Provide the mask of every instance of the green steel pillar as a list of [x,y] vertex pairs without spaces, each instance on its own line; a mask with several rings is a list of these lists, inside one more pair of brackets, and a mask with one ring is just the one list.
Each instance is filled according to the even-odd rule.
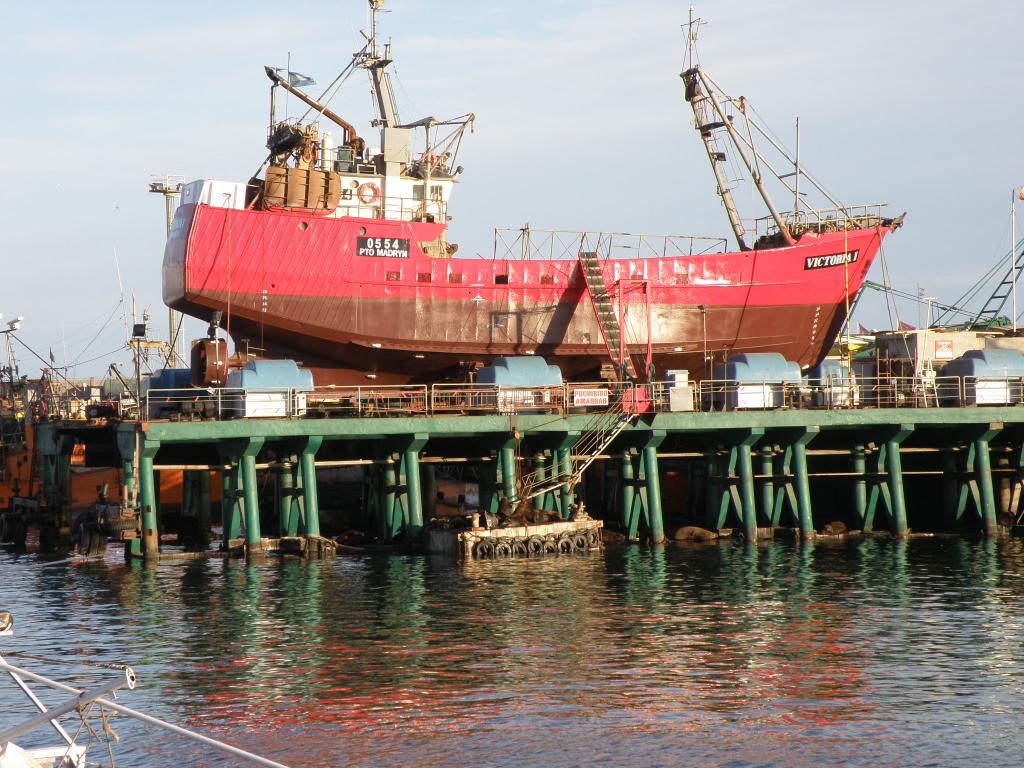
[[959,491],[959,470],[954,449],[950,447],[943,447],[941,451],[942,468],[943,472],[942,481],[942,495],[943,527],[948,531],[955,529],[958,521]]
[[131,459],[126,459],[122,461],[122,475],[123,479],[122,488],[122,502],[126,507],[131,505],[135,492],[134,461]]
[[55,478],[57,498],[63,518],[70,504],[72,497],[72,482],[71,459],[75,444],[75,438],[71,435],[61,434],[57,440],[57,451],[55,471]]
[[[547,471],[547,462],[545,454],[539,451],[534,454],[532,461],[532,473],[534,480],[535,486],[542,486],[556,473]],[[545,492],[538,497],[535,503],[537,507],[545,511],[554,511],[557,505],[555,504],[553,494],[549,492]]]
[[795,481],[797,497],[799,525],[802,537],[811,537],[814,533],[814,527],[810,493],[806,449],[805,445],[796,442],[793,453]]
[[[122,473],[121,500],[124,508],[136,511],[137,506],[135,472],[135,463],[139,458],[135,455],[136,445],[136,431],[120,430],[116,434],[117,445],[122,461]],[[124,555],[126,559],[143,555],[141,538],[136,537],[125,541],[124,550]],[[43,455],[41,465],[45,467],[47,458]],[[37,441],[41,431],[37,429]]]
[[298,516],[295,512],[294,505],[294,482],[293,465],[289,462],[281,462],[275,470],[276,478],[276,494],[278,511],[279,535],[285,537],[297,536],[298,531]]
[[393,456],[389,456],[383,466],[384,500],[385,498],[383,519],[384,529],[384,539],[391,542],[401,529],[401,512],[398,497],[398,469],[397,464]]
[[141,446],[141,451],[139,459],[139,486],[141,510],[142,548],[143,557],[149,560],[155,560],[159,558],[159,535],[158,506],[153,465],[154,458],[159,448],[160,443],[144,440]]
[[1005,455],[998,458],[996,464],[999,471],[997,499],[997,511],[999,515],[1007,515],[1011,514],[1012,495],[1012,483],[1010,477],[1010,459]]
[[184,470],[181,474],[181,504],[180,511],[182,516],[196,516],[195,508],[197,499],[195,497],[195,470]]
[[304,525],[303,533],[308,536],[320,537],[320,526],[318,500],[318,491],[316,474],[315,457],[321,446],[323,439],[319,435],[306,438],[300,454],[300,467],[302,482]]
[[226,469],[222,470],[222,497],[221,506],[223,551],[228,551],[230,540],[238,538],[240,530],[240,515],[239,492],[241,484],[240,468],[236,462],[228,460]]
[[775,527],[774,508],[775,490],[773,476],[773,465],[774,451],[771,446],[764,446],[759,450],[760,468],[760,474],[763,476],[760,483],[761,495],[761,505],[763,513],[768,519],[771,527]]
[[502,484],[504,497],[513,506],[518,502],[517,479],[516,450],[516,445],[514,440],[509,440],[502,446],[500,451],[502,474]]
[[56,454],[41,454],[41,490],[44,498],[52,498],[54,494],[55,477],[57,464]]
[[876,512],[880,507],[889,520],[891,520],[891,497],[885,469],[887,452],[887,443],[882,442],[877,448],[869,460],[872,473],[867,507],[863,524],[863,531],[868,532],[872,531]]
[[752,461],[752,453],[750,444],[744,440],[738,447],[738,459],[744,533],[748,541],[756,541],[758,534]]
[[209,541],[209,533],[211,526],[211,511],[212,507],[211,492],[211,474],[207,469],[197,472],[196,481],[196,495],[195,504],[199,530],[202,537],[202,542],[204,550]]
[[913,425],[902,425],[899,432],[892,436],[886,443],[886,456],[891,502],[891,528],[893,535],[902,538],[906,538],[909,531],[907,521],[906,508],[900,450],[900,446],[906,437],[910,435],[913,429]]
[[907,536],[908,530],[900,453],[899,444],[890,441],[887,446],[887,459],[890,487],[893,509],[892,533],[896,536],[902,538]]
[[[564,477],[572,477],[572,451],[571,447],[561,447],[558,450],[558,471]],[[567,518],[569,515],[569,508],[575,501],[575,496],[572,486],[567,483],[560,488],[559,498],[562,516]]]
[[991,472],[989,437],[987,436],[975,440],[977,481],[979,486],[981,506],[980,513],[983,532],[986,537],[994,537],[998,534],[998,530],[993,482]]
[[665,539],[658,459],[656,445],[647,445],[643,450],[643,459],[647,493],[646,518],[649,539],[656,544],[663,543]]
[[297,536],[306,530],[306,500],[300,460],[297,454],[291,470],[293,482],[291,519],[293,535]]
[[727,507],[727,502],[723,494],[722,469],[720,458],[717,449],[712,449],[706,453],[706,495],[705,524],[708,529],[716,531],[721,530],[724,524]]
[[622,525],[628,540],[634,540],[638,538],[640,510],[638,509],[635,485],[635,473],[632,453],[628,450],[621,453],[620,478]]
[[423,512],[425,519],[429,520],[435,517],[437,500],[436,479],[435,465],[432,463],[427,464],[421,463],[420,479],[423,497]]
[[257,482],[256,477],[256,457],[262,447],[264,441],[260,438],[250,438],[240,457],[244,497],[245,542],[247,553],[260,549],[261,543],[260,517]]
[[796,487],[797,513],[802,537],[809,538],[814,536],[814,526],[812,505],[809,482],[806,447],[818,435],[818,427],[807,429],[793,444],[794,476],[794,483]]
[[477,463],[478,471],[480,500],[479,501],[481,512],[494,514],[498,511],[499,503],[497,488],[500,483],[501,473],[500,458],[495,457],[490,461],[481,461]]
[[852,464],[852,471],[857,475],[854,479],[854,510],[862,529],[867,513],[866,449],[864,445],[858,444],[853,447],[851,454]]
[[708,505],[706,511],[708,526],[719,531],[725,523],[730,508],[734,508],[745,538],[749,541],[756,541],[758,534],[757,510],[753,464],[753,446],[764,436],[764,429],[760,427],[734,431],[727,435],[728,457],[723,463],[716,453],[708,456],[709,490]]
[[406,450],[404,456],[408,503],[408,517],[406,534],[408,539],[418,539],[422,534],[424,524],[423,513],[423,499],[420,481],[420,470],[419,455],[421,446],[417,443]]

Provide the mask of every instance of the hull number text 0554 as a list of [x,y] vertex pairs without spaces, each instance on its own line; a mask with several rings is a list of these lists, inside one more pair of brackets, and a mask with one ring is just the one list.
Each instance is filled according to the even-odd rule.
[[387,238],[359,237],[357,244],[359,256],[394,258],[409,258],[410,252],[409,239]]

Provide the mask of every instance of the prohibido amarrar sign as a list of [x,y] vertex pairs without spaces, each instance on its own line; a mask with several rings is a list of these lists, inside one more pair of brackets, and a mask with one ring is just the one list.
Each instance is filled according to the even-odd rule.
[[359,256],[391,258],[409,258],[409,239],[370,237],[357,237],[357,252]]

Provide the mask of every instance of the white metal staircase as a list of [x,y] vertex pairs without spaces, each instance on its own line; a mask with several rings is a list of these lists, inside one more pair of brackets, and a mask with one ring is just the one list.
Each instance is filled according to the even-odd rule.
[[625,375],[635,381],[639,379],[636,365],[627,349],[622,336],[623,331],[610,294],[606,285],[597,250],[588,250],[581,244],[578,259],[587,289],[597,317],[600,330],[610,358],[617,366],[621,366]]

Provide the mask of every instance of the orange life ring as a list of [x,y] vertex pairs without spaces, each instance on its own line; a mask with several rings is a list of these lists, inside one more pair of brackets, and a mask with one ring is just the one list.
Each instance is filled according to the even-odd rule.
[[361,203],[366,204],[371,204],[377,201],[380,196],[380,189],[375,183],[366,182],[359,186],[357,194]]

